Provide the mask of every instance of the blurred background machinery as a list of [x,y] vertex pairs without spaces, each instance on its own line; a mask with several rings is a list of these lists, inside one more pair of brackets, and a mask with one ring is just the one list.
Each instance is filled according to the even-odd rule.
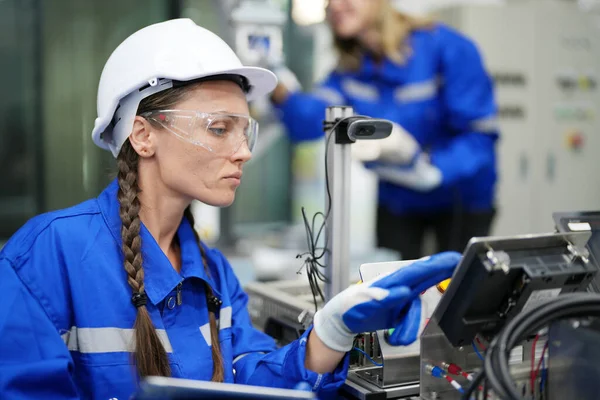
[[[159,0],[98,3],[90,0],[6,0],[0,1],[0,73],[11,78],[5,81],[5,95],[0,101],[0,161],[3,173],[0,178],[0,245],[33,214],[68,206],[96,195],[115,174],[111,156],[93,147],[88,138],[95,113],[96,84],[104,61],[117,43],[142,26],[170,18],[187,17],[223,36],[232,46],[261,44],[261,38],[270,37],[271,51],[278,52],[307,91],[335,64],[335,52],[331,51],[331,33],[324,22],[324,0],[222,0]],[[597,0],[461,0],[400,0],[397,5],[413,12],[428,12],[469,35],[480,48],[495,81],[500,113],[500,125],[498,213],[493,234],[513,234],[551,230],[547,216],[554,211],[596,209],[600,208],[600,186],[589,174],[596,169],[595,156],[600,151],[598,74],[600,70],[599,9]],[[293,257],[306,249],[300,209],[304,206],[309,214],[323,210],[325,204],[323,160],[324,140],[291,145],[267,100],[254,105],[252,112],[261,123],[261,134],[255,159],[246,168],[245,179],[234,206],[221,210],[194,203],[198,231],[206,242],[217,244],[228,254],[242,281],[295,278],[301,262]],[[375,248],[376,178],[359,163],[352,162],[352,208],[363,210],[351,216],[350,228],[355,234],[350,269],[355,272],[362,261],[397,260],[396,254]]]

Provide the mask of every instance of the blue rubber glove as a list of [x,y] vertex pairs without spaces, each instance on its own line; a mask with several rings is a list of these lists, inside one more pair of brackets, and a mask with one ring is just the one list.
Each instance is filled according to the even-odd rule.
[[419,333],[421,318],[422,303],[420,297],[417,296],[408,307],[408,310],[397,327],[393,328],[393,332],[387,336],[386,341],[390,344],[395,346],[404,345],[409,345],[415,341]]
[[461,257],[457,252],[445,252],[417,261],[410,265],[366,283],[353,286],[338,294],[316,313],[314,319],[314,330],[323,343],[331,349],[342,352],[347,352],[352,348],[355,335],[359,333],[394,328],[394,332],[389,339],[390,344],[407,345],[416,340],[419,326],[421,305],[419,297],[421,292],[443,280],[450,278]]

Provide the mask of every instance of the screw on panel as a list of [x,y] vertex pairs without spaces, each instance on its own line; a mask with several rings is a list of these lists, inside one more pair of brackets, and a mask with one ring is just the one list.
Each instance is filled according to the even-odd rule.
[[493,270],[502,270],[507,275],[510,271],[510,257],[507,252],[501,251],[494,251],[488,244],[486,246],[488,250],[486,253],[486,257],[491,266]]

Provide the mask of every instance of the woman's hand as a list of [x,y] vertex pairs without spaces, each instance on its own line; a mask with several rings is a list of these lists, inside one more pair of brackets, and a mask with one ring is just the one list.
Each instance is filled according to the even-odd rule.
[[277,76],[278,82],[277,86],[271,94],[271,101],[276,104],[281,104],[286,101],[289,95],[294,92],[301,90],[301,85],[296,76],[285,64],[279,64],[277,65],[273,65],[268,68]]
[[314,333],[325,346],[336,352],[347,352],[352,348],[355,335],[359,333],[394,328],[394,332],[387,340],[393,345],[407,345],[416,340],[420,321],[420,305],[419,295],[428,288],[450,277],[461,258],[461,254],[454,252],[445,252],[417,261],[410,265],[369,282],[351,287],[340,293],[328,302],[314,317]]
[[273,91],[270,96],[272,102],[277,105],[284,103],[287,99],[290,93],[286,86],[280,82],[279,82],[276,87]]

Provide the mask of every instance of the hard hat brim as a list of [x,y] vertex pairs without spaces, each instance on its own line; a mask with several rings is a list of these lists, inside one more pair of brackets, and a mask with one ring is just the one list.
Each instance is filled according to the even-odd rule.
[[276,75],[269,70],[263,68],[246,66],[240,68],[232,69],[228,71],[224,71],[221,73],[239,75],[245,77],[248,81],[252,89],[248,94],[247,97],[249,101],[264,97],[274,90],[278,82]]
[[[213,71],[200,74],[190,77],[166,76],[156,77],[180,81],[188,81],[224,74],[228,74],[239,75],[246,78],[251,88],[246,97],[248,101],[252,101],[264,97],[274,90],[278,81],[276,75],[269,70],[259,67],[243,66],[237,68],[229,69],[225,69],[218,71]],[[109,146],[100,137],[110,123],[110,120],[103,120],[97,119],[92,134],[92,138],[95,144],[104,149],[109,150]],[[118,104],[118,100],[113,108],[113,114]]]

